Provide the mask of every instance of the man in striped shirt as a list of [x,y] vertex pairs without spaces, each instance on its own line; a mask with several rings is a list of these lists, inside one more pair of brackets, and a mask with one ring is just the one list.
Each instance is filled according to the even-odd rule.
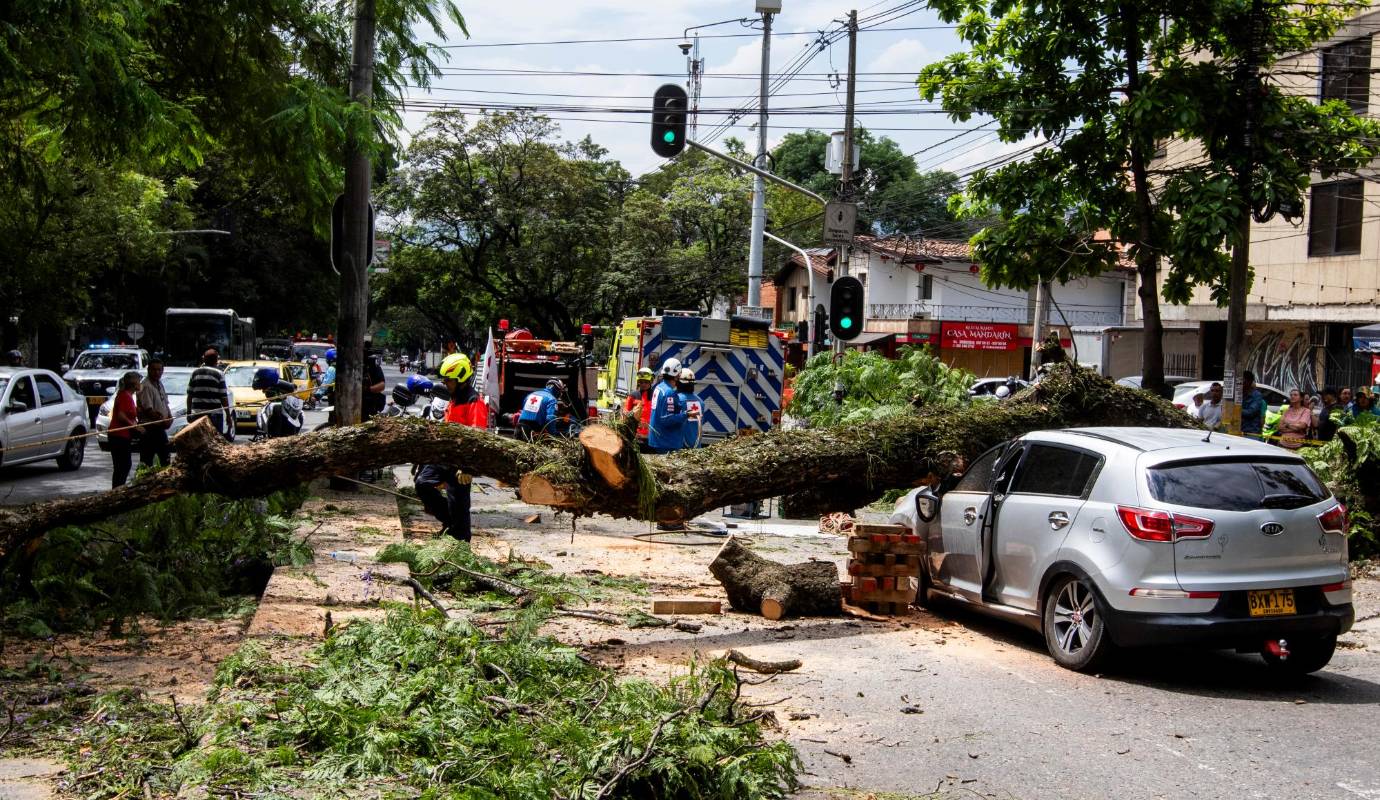
[[187,393],[188,419],[189,425],[204,416],[209,417],[212,425],[219,433],[227,430],[225,422],[228,417],[230,407],[229,392],[223,375],[218,366],[218,352],[214,349],[209,349],[203,354],[202,365],[190,375]]

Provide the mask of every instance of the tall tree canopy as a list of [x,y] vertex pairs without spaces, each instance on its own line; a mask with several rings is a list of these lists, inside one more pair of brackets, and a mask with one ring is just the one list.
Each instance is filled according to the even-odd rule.
[[470,119],[458,112],[435,113],[409,148],[398,171],[380,193],[384,210],[402,222],[393,234],[397,249],[389,274],[380,280],[376,296],[389,306],[413,305],[434,323],[437,333],[468,342],[466,332],[502,313],[546,336],[572,337],[590,314],[597,314],[600,280],[609,262],[621,194],[629,175],[591,140],[562,145],[555,140],[556,128],[547,118],[526,113],[499,113]]
[[[1099,273],[1115,264],[1125,247],[1136,260],[1146,337],[1143,372],[1147,386],[1160,386],[1163,374],[1159,304],[1161,261],[1169,263],[1162,288],[1167,300],[1184,302],[1194,285],[1207,284],[1225,298],[1226,246],[1233,244],[1242,214],[1300,205],[1311,172],[1326,174],[1366,163],[1377,154],[1377,122],[1358,118],[1341,102],[1315,104],[1313,98],[1286,93],[1269,80],[1242,80],[1251,61],[1264,67],[1331,35],[1342,21],[1366,6],[1365,2],[1238,2],[1234,0],[1057,0],[1023,3],[1006,0],[933,0],[942,19],[955,24],[970,48],[922,70],[917,83],[926,99],[938,98],[956,121],[987,113],[995,118],[1002,141],[1014,143],[1038,135],[1053,143],[1027,158],[973,175],[960,204],[963,215],[998,218],[972,238],[987,282],[1026,288],[1041,280]],[[1161,170],[1151,167],[1156,144],[1174,137],[1202,144],[1202,156]],[[1256,103],[1254,147],[1244,147],[1242,133],[1248,96]],[[1242,196],[1236,177],[1248,170],[1249,196]]]
[[[169,227],[204,226],[246,196],[274,195],[276,220],[303,232],[324,232],[327,204],[340,187],[340,149],[349,125],[377,125],[381,147],[388,147],[400,122],[395,105],[404,84],[426,85],[437,72],[438,49],[426,39],[445,38],[444,22],[464,23],[452,0],[379,0],[376,104],[370,116],[348,102],[349,34],[354,4],[343,0],[242,0],[232,3],[169,3],[156,0],[64,0],[58,3],[18,2],[0,9],[0,174],[8,205],[0,219],[0,281],[10,289],[0,296],[0,320],[19,315],[26,330],[69,321],[92,309],[92,290],[109,290],[113,270],[176,268],[189,247],[204,247],[216,262],[217,247],[244,254],[246,247],[183,242],[158,232]],[[224,178],[225,184],[198,196],[195,185]],[[90,210],[105,206],[110,218],[92,221]],[[76,287],[73,292],[53,293],[52,286]],[[254,227],[254,216],[244,215],[241,222]]]

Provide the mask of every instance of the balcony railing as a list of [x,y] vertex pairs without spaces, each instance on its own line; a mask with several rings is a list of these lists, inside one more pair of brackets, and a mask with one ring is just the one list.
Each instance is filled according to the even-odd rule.
[[[942,304],[919,302],[915,303],[869,304],[869,319],[890,320],[925,319],[940,320],[1029,324],[1033,322],[1033,311],[1027,307]],[[1066,310],[1061,312],[1051,308],[1050,313],[1050,323],[1077,326],[1118,325],[1123,323],[1120,311],[1116,309],[1100,310]]]

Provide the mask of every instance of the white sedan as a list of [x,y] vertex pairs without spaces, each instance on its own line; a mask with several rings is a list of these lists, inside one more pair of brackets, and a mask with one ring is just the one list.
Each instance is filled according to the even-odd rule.
[[62,470],[77,470],[84,460],[86,424],[86,406],[84,400],[54,372],[45,369],[0,367],[0,464],[12,465],[54,458]]

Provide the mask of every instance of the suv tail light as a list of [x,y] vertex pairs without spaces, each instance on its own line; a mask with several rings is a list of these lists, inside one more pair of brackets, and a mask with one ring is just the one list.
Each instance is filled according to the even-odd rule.
[[1117,506],[1117,513],[1122,523],[1130,535],[1139,540],[1157,542],[1172,542],[1178,540],[1210,538],[1214,525],[1213,521],[1187,515],[1127,506]]
[[1318,515],[1318,520],[1322,530],[1326,533],[1345,535],[1348,527],[1347,515],[1345,506],[1339,503],[1328,510]]

